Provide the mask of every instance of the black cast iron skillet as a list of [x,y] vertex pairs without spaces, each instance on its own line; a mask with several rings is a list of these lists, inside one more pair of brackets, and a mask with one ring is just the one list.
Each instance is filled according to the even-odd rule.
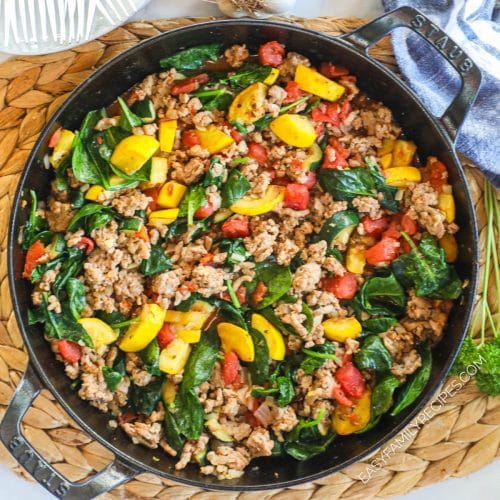
[[[115,58],[99,69],[77,88],[50,120],[40,136],[23,172],[15,198],[9,233],[8,256],[10,287],[17,320],[30,355],[29,366],[17,389],[1,425],[0,438],[12,454],[45,488],[58,497],[89,498],[104,492],[145,471],[194,486],[225,490],[255,490],[285,487],[313,480],[339,470],[363,458],[401,431],[428,401],[443,381],[454,359],[467,329],[476,285],[477,263],[477,231],[474,212],[463,171],[454,151],[453,142],[480,85],[480,72],[471,60],[438,28],[414,9],[406,7],[391,12],[344,36],[334,38],[296,26],[281,23],[245,20],[232,20],[204,23],[174,30],[143,42]],[[28,326],[27,311],[30,305],[30,286],[21,276],[24,256],[18,241],[19,228],[26,222],[28,209],[21,207],[21,201],[32,188],[44,199],[49,191],[49,173],[43,169],[42,157],[46,154],[48,138],[57,127],[77,128],[87,111],[107,105],[123,92],[149,74],[159,70],[158,60],[183,48],[210,42],[246,43],[254,52],[260,44],[274,39],[317,62],[330,60],[347,67],[357,76],[359,85],[369,96],[382,101],[391,108],[406,134],[415,141],[423,158],[434,154],[447,165],[457,204],[457,222],[462,229],[457,235],[460,250],[457,267],[461,278],[469,281],[461,303],[454,306],[444,338],[433,351],[434,365],[429,383],[416,403],[396,417],[385,416],[379,425],[368,433],[338,438],[325,453],[305,462],[284,458],[256,459],[240,479],[225,482],[200,474],[194,466],[178,472],[173,467],[175,461],[161,451],[154,451],[133,444],[121,430],[113,431],[107,424],[109,418],[77,397],[38,327]],[[76,422],[90,435],[115,454],[114,461],[94,477],[83,483],[71,483],[45,461],[20,432],[20,421],[34,399],[43,387],[47,387]],[[432,116],[402,81],[366,54],[366,49],[396,27],[410,28],[429,42],[429,51],[436,47],[461,76],[461,85],[458,95],[441,118]]]

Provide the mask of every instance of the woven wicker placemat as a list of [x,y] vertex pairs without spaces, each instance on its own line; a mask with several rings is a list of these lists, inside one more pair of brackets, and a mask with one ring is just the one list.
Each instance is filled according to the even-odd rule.
[[[237,493],[209,492],[165,480],[151,474],[143,474],[101,498],[142,498],[250,499],[297,500],[313,498],[350,499],[399,495],[450,477],[461,477],[481,468],[498,456],[500,440],[500,398],[487,397],[479,392],[474,382],[449,379],[447,383],[454,382],[455,390],[441,393],[443,401],[437,405],[429,406],[414,426],[410,425],[404,433],[374,456],[326,478],[289,489],[255,493]],[[168,30],[207,19],[181,18],[127,24],[96,40],[74,49],[44,56],[18,57],[0,65],[0,371],[0,420],[29,359],[12,310],[8,287],[6,256],[8,219],[15,187],[28,155],[46,121],[78,83],[87,78],[95,68],[141,40]],[[72,481],[81,480],[101,469],[112,460],[112,455],[103,447],[89,438],[68,416],[48,391],[44,390],[27,413],[23,422],[23,432],[45,458]],[[312,19],[292,19],[299,24],[334,35],[347,32],[362,24],[364,20],[324,17]],[[481,245],[484,246],[485,219],[483,197],[483,176],[464,160],[481,232]],[[389,41],[385,38],[370,53],[395,71],[396,67]],[[16,472],[28,476],[0,443],[0,460]]]

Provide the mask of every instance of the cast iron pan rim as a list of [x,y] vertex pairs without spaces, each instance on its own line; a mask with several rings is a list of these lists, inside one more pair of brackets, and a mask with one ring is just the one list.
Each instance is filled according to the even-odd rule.
[[[82,429],[126,463],[131,465],[139,471],[147,471],[180,483],[212,490],[239,491],[256,491],[266,489],[284,488],[316,480],[343,469],[363,459],[388,442],[407,426],[432,397],[446,377],[450,368],[458,353],[459,348],[467,332],[472,310],[474,293],[476,289],[478,270],[478,234],[476,217],[470,193],[463,169],[456,155],[453,145],[440,122],[429,112],[416,95],[402,80],[378,62],[338,37],[331,37],[317,31],[287,23],[271,21],[243,20],[215,20],[174,29],[143,41],[115,57],[96,70],[88,79],[76,87],[68,98],[54,114],[46,124],[29,156],[15,192],[8,234],[8,277],[15,316],[30,355],[30,360],[43,383],[72,418],[80,425]],[[441,140],[445,142],[452,155],[455,167],[467,198],[468,210],[472,215],[470,222],[472,231],[475,236],[472,251],[472,266],[469,299],[465,307],[464,328],[460,340],[449,355],[439,378],[430,386],[425,389],[425,394],[420,401],[404,419],[364,452],[340,464],[300,478],[268,484],[240,485],[223,484],[207,485],[200,481],[182,478],[143,463],[120,450],[87,425],[72,408],[55,388],[43,370],[32,348],[16,294],[17,287],[14,275],[13,249],[17,243],[17,232],[16,221],[25,182],[31,170],[37,150],[46,142],[49,132],[71,103],[80,98],[87,85],[103,73],[112,70],[113,65],[137,51],[156,43],[161,38],[174,38],[178,32],[202,30],[227,24],[238,26],[260,27],[265,26],[305,33],[322,39],[327,43],[338,43],[351,52],[354,58],[361,58],[370,64],[375,72],[381,72],[404,91],[408,96],[425,114],[428,120],[434,123],[438,128]]]

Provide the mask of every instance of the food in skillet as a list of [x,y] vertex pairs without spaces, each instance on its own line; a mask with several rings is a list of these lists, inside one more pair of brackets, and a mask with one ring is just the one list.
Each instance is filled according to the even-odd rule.
[[240,476],[253,457],[288,455],[302,461],[321,452],[335,439],[374,427],[385,413],[396,415],[415,401],[428,381],[432,364],[431,346],[440,340],[453,300],[459,297],[463,286],[452,265],[457,256],[454,200],[445,165],[432,156],[420,164],[413,141],[402,138],[389,109],[359,92],[354,75],[328,61],[315,68],[307,58],[272,41],[262,45],[254,58],[243,45],[224,49],[218,44],[194,47],[160,61],[164,71],[148,77],[106,109],[89,112],[77,132],[59,128],[49,140],[54,178],[50,197],[39,202],[32,191],[31,215],[21,234],[27,254],[23,277],[33,282],[31,324],[43,323],[46,337],[80,397],[102,411],[110,412],[133,441],[178,457],[177,470],[196,462],[203,473],[226,479]]

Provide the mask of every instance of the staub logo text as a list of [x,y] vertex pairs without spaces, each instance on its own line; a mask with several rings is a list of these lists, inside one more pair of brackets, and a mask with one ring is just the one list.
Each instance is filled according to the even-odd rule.
[[35,452],[28,447],[25,440],[20,434],[12,438],[8,445],[9,449],[18,461],[35,479],[41,483],[50,491],[55,495],[59,497],[63,497],[68,493],[70,486],[68,482],[50,468],[38,458]]
[[423,16],[418,13],[411,22],[412,27],[426,37],[460,72],[467,73],[474,65],[471,59],[465,56],[462,50],[442,31]]

